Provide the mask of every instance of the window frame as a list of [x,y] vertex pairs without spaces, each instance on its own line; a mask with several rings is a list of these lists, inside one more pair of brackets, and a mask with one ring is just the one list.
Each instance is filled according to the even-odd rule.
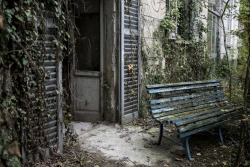
[[[218,46],[217,42],[218,42],[219,28],[218,30],[219,24],[219,20],[221,16],[218,10],[219,9],[216,9],[216,6],[222,2],[219,0],[217,0],[215,3],[210,6],[211,3],[209,3],[207,23],[208,21],[208,25],[210,21],[213,25],[212,26],[211,32],[209,31],[210,27],[208,29],[208,39],[210,39],[211,40],[207,40],[207,50],[208,50],[211,57],[215,59],[217,57],[218,51]],[[209,20],[209,15],[211,15],[211,20]],[[210,42],[210,46],[209,48],[209,44]],[[214,10],[215,8],[216,10]],[[210,38],[209,36],[210,34]]]

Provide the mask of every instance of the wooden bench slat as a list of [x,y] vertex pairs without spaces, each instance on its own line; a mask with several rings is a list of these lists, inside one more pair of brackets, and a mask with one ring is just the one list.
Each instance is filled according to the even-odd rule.
[[214,108],[214,106],[217,107],[224,106],[228,104],[223,101],[215,103],[215,101],[211,101],[207,102],[203,102],[199,104],[201,105],[193,106],[192,103],[187,104],[185,107],[181,108],[176,108],[178,107],[173,108],[169,108],[159,109],[163,112],[152,113],[152,112],[151,110],[151,114],[157,118],[159,114],[159,118],[160,117],[164,116],[163,113],[167,113],[166,114],[165,116],[170,115],[174,115],[173,114],[186,112],[194,110],[201,110],[205,108]]
[[222,84],[220,83],[216,83],[212,84],[201,85],[200,87],[200,85],[194,86],[189,86],[183,87],[173,88],[161,89],[157,89],[149,90],[147,91],[149,95],[150,94],[159,93],[166,92],[170,92],[184,90],[189,90],[202,88],[213,87],[222,86]]
[[155,105],[151,105],[149,108],[153,111],[159,109],[168,107],[167,108],[173,107],[176,106],[179,106],[175,108],[178,109],[185,107],[186,109],[186,104],[192,103],[192,106],[196,106],[201,104],[205,104],[202,102],[210,102],[212,100],[213,100],[212,102],[220,102],[224,100],[225,100],[225,95],[223,94],[221,95],[216,95],[208,97],[192,99],[189,99],[180,101],[164,103],[159,103]]
[[160,84],[150,85],[146,85],[146,88],[149,89],[161,88],[168,87],[182,86],[193,85],[202,84],[211,83],[215,83],[219,81],[213,80],[206,80],[208,81],[203,81],[187,82],[174,83],[164,84]]
[[171,123],[175,123],[187,120],[194,119],[194,118],[202,116],[206,114],[210,114],[215,112],[218,111],[218,107],[214,107],[216,108],[209,110],[205,112],[204,111],[202,112],[196,112],[198,113],[191,112],[187,113],[189,112],[184,113],[186,114],[180,117],[174,117],[169,119],[169,120]]
[[223,90],[223,87],[207,87],[209,88],[205,88],[200,90],[195,89],[193,90],[177,91],[174,93],[170,92],[164,93],[166,92],[155,94],[158,95],[158,98],[168,98],[182,96],[193,94],[197,94],[205,92],[212,92],[219,91]]
[[[224,113],[214,113],[212,114],[208,114],[197,118],[186,120],[181,122],[175,123],[175,126],[178,127],[189,124],[194,123],[198,121],[206,119],[211,117],[215,117]],[[227,106],[225,107],[221,107],[217,109],[220,110],[228,110],[227,112],[233,111],[234,110],[238,110],[242,108],[242,106],[237,107],[233,108],[233,109],[232,111],[230,107],[233,107],[231,106]]]
[[184,112],[179,114],[171,115],[165,118],[159,118],[159,120],[166,119],[171,122],[173,123],[180,122],[193,119],[197,117],[203,116],[209,114],[219,111],[220,109],[224,109],[224,108],[228,109],[232,106],[217,108],[219,107],[214,106],[213,107],[209,108],[211,107],[204,108],[200,110],[191,110],[187,112]]
[[217,127],[221,125],[231,121],[232,120],[224,120],[220,122],[218,122],[216,123],[208,126],[199,128],[193,131],[181,134],[178,135],[180,139],[181,138],[185,138],[186,137],[200,132],[211,129],[215,127]]
[[[215,105],[224,105],[228,103],[227,101],[222,101],[226,98],[223,98],[223,99],[219,101],[218,99],[214,101],[202,101],[198,104],[200,105],[193,105],[192,101],[184,102],[181,104],[177,105],[169,104],[167,108],[165,107],[166,108],[155,109],[151,109],[150,113],[153,115],[160,114],[164,112],[173,111],[171,110],[176,110],[178,112],[179,110],[182,111],[188,108],[198,107],[199,110],[199,106],[203,107],[205,105],[210,105],[208,106]],[[213,104],[214,103],[216,104]]]
[[[208,102],[212,100],[213,100],[213,101],[217,103],[218,102],[227,100],[226,99],[224,93],[223,95],[219,95],[207,97],[206,98],[198,99],[197,101],[193,101],[193,105],[196,106],[194,105],[199,105],[199,102]],[[215,100],[212,99],[217,99]]]
[[186,108],[181,110],[174,110],[171,112],[172,111],[165,113],[166,112],[159,114],[152,115],[155,117],[153,118],[160,119],[167,119],[168,117],[169,116],[177,114],[182,114],[182,113],[194,111],[194,112],[197,111],[202,111],[206,110],[213,109],[216,107],[214,106],[210,106],[202,105],[204,106],[191,107],[187,109]]
[[[177,103],[165,103],[156,105],[152,105],[149,107],[152,111],[152,113],[156,113],[158,111],[154,111],[156,110],[159,109],[157,110],[168,107],[169,108],[173,108],[175,106],[179,106],[175,108],[178,109],[185,107],[186,106],[181,106],[186,104],[192,103],[192,106],[196,106],[204,103],[205,102],[218,102],[225,101],[225,96],[223,93],[222,95],[218,95],[212,96],[208,98],[207,97],[205,98],[201,98],[195,101],[191,99],[180,101]],[[217,100],[212,100],[215,99]]]
[[168,122],[177,121],[183,121],[187,119],[187,118],[191,119],[191,118],[196,116],[197,115],[205,115],[207,111],[214,112],[215,112],[217,108],[214,106],[210,108],[208,107],[204,108],[200,110],[192,110],[184,111],[183,113],[179,113],[163,117],[157,119],[162,120],[167,120]]
[[215,92],[199,94],[195,94],[183,96],[179,96],[175,97],[167,98],[155,100],[151,100],[150,99],[149,104],[153,105],[151,104],[154,104],[168,102],[172,102],[182,100],[188,99],[192,99],[206,96],[216,95],[220,94],[224,94],[224,91],[219,91]]
[[[217,112],[217,113],[216,117],[210,117],[204,120],[201,120],[194,123],[188,124],[189,125],[179,127],[178,130],[179,133],[182,133],[196,129],[204,126],[218,122],[222,120],[228,119],[229,117],[237,115],[241,113],[243,111],[236,111],[234,107],[233,109],[229,109],[228,111],[221,111]],[[200,116],[199,118],[201,118]]]

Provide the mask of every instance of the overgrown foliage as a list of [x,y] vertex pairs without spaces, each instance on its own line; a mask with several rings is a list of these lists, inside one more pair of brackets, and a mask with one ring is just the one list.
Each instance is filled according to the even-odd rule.
[[[144,42],[144,46],[143,63],[145,67],[145,74],[149,84],[176,82],[198,80],[202,80],[206,79],[210,77],[210,72],[212,69],[212,62],[209,57],[205,50],[206,46],[206,41],[200,40],[196,42],[193,29],[189,19],[194,14],[197,9],[195,4],[197,2],[193,2],[188,5],[189,9],[185,9],[185,2],[181,1],[178,1],[177,9],[175,8],[166,12],[165,18],[161,21],[159,29],[154,33],[155,37],[154,45],[151,47]],[[176,28],[176,25],[181,32],[177,34],[177,40],[173,40],[169,39],[169,33]],[[202,38],[202,34],[206,29],[201,22],[198,26],[200,39]],[[147,64],[151,61],[157,62],[152,65]],[[173,18],[179,18],[177,19],[173,21]]]
[[249,110],[250,106],[249,102],[250,88],[250,0],[241,0],[240,3],[240,12],[238,16],[237,16],[244,26],[244,27],[240,33],[240,35],[241,39],[245,42],[247,42],[242,45],[245,45],[246,49],[248,49],[247,53],[249,54],[245,55],[247,61],[246,62],[246,73],[244,82],[243,105],[244,114],[243,114],[241,122],[240,137],[241,137],[240,141],[240,145],[238,149],[238,152],[236,160],[234,164],[234,167],[235,167],[239,166],[242,161],[243,158],[250,160],[250,134],[249,129],[246,129],[250,121],[249,122],[250,118],[249,115],[246,114],[250,112]]
[[[159,29],[154,32],[154,38],[152,46],[149,46],[146,41],[143,41],[143,51],[142,56],[144,75],[145,81],[144,79],[144,84],[153,84],[181,82],[190,81],[201,80],[205,80],[211,78],[211,73],[213,64],[213,60],[211,59],[206,51],[206,41],[202,40],[196,41],[194,27],[196,25],[190,24],[190,18],[194,18],[197,14],[198,11],[197,4],[201,2],[197,1],[192,1],[188,4],[185,4],[185,1],[178,0],[176,6],[175,1],[171,1],[172,8],[166,10],[166,14],[164,18],[160,23]],[[202,34],[207,31],[202,22],[197,25],[199,39],[203,39]],[[178,27],[177,39],[175,40],[169,39],[169,34]],[[147,111],[146,106],[146,94],[147,93],[143,92],[142,99],[142,111]],[[202,11],[202,7],[198,10]]]
[[[69,30],[67,26],[70,24],[67,17],[69,15],[68,10],[68,1],[50,0],[43,1],[37,0],[18,0],[6,1],[0,0],[0,6],[2,16],[4,20],[3,27],[0,31],[0,77],[2,77],[2,85],[0,89],[0,166],[21,166],[20,158],[21,156],[19,148],[21,143],[26,153],[27,157],[37,154],[43,159],[45,157],[44,148],[49,147],[52,153],[56,154],[57,149],[53,149],[50,143],[44,127],[46,121],[55,118],[49,113],[44,111],[48,109],[45,91],[45,83],[50,77],[50,72],[44,68],[44,60],[51,58],[56,59],[58,64],[63,59],[64,55],[68,55],[69,50],[65,47],[69,40]],[[52,52],[48,53],[46,39],[45,35],[48,30],[47,25],[49,16],[55,22],[53,34],[55,36],[51,45],[55,45],[56,50]],[[27,162],[27,166],[32,162]]]

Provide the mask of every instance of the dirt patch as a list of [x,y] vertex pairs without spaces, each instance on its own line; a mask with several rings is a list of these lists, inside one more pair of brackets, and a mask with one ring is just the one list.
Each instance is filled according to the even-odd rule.
[[46,162],[37,163],[35,166],[38,167],[126,167],[125,163],[121,161],[116,161],[110,160],[101,155],[101,153],[90,153],[82,150],[78,142],[74,143],[65,143],[64,146],[64,153],[60,156],[62,157],[56,157],[48,159]]
[[[172,143],[168,141],[163,141],[162,145],[160,146],[156,144],[158,140],[158,127],[153,126],[146,128],[139,126],[129,125],[123,126],[111,124],[99,124],[91,126],[89,123],[77,123],[73,123],[73,124],[79,137],[78,137],[81,147],[85,150],[92,153],[101,152],[105,156],[110,159],[115,160],[121,160],[125,161],[128,166],[134,166],[134,164],[141,165],[152,166],[156,165],[160,162],[166,164],[170,163],[176,156],[172,153],[179,152],[185,152],[183,147]],[[172,132],[171,127],[169,127],[164,129],[168,130],[166,131]]]
[[[229,126],[223,128],[224,143],[223,147],[220,143],[219,136],[213,135],[209,133],[203,133],[191,136],[190,143],[191,154],[195,161],[189,161],[184,148],[164,138],[160,146],[155,143],[157,143],[159,130],[154,122],[146,120],[140,120],[129,125],[123,126],[114,124],[102,123],[97,124],[85,123],[75,123],[73,124],[78,135],[78,142],[74,144],[65,143],[64,154],[59,158],[53,158],[44,163],[37,164],[40,166],[45,167],[56,166],[65,166],[69,167],[73,166],[96,167],[127,167],[132,166],[149,167],[166,167],[207,166],[231,166],[235,160],[236,152],[236,148],[230,137],[233,137],[236,141],[238,138],[238,131],[237,127]],[[175,129],[172,127],[165,127],[165,132],[175,137]],[[243,166],[250,166],[248,161],[243,162]]]

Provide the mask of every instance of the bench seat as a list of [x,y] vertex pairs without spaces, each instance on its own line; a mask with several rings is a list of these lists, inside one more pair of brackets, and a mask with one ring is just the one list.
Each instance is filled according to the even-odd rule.
[[219,136],[223,145],[223,140],[221,132],[221,126],[226,123],[238,118],[242,112],[242,106],[236,107],[229,103],[225,97],[225,94],[221,83],[215,80],[210,81],[204,81],[188,82],[176,83],[164,84],[150,85],[146,85],[147,93],[150,94],[149,107],[152,118],[157,121],[160,125],[160,130],[159,145],[163,137],[169,138],[163,135],[163,125],[169,123],[174,124],[177,129],[178,137],[181,138],[185,138],[186,142],[185,143],[187,153],[190,160],[192,160],[189,149],[188,140],[191,135],[214,128],[219,127]]

